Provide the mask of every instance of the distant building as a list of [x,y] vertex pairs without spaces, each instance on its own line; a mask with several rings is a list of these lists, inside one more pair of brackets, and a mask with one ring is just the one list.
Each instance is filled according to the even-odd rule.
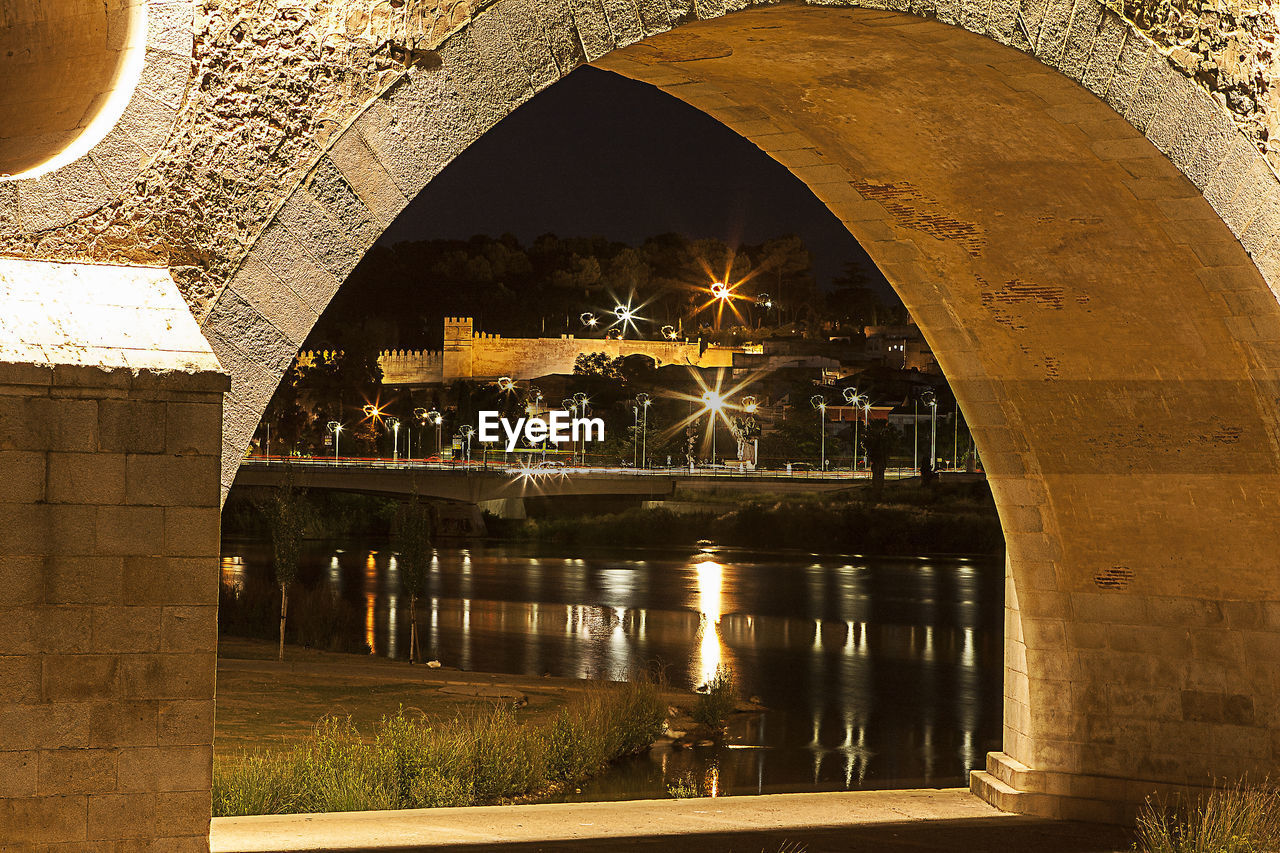
[[[386,350],[378,355],[384,385],[408,387],[438,385],[460,380],[493,380],[504,376],[516,380],[527,380],[551,374],[572,374],[578,355],[603,352],[610,358],[640,354],[652,358],[658,367],[673,365],[731,368],[735,354],[742,353],[743,348],[705,344],[701,341],[687,341],[586,338],[564,335],[559,338],[510,338],[474,331],[471,317],[446,317],[443,322],[443,349],[439,351]],[[298,362],[305,363],[313,357],[311,353],[301,353]]]
[[864,329],[867,356],[879,360],[884,366],[906,370],[914,369],[922,372],[941,375],[941,371],[933,353],[914,321],[899,325],[868,326]]

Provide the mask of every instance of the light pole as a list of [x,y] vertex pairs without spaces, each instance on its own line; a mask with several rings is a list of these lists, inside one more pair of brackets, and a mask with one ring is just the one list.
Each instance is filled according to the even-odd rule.
[[425,421],[435,425],[436,429],[436,450],[435,455],[439,458],[442,451],[442,443],[441,432],[442,416],[440,412],[434,409],[425,413]]
[[918,453],[918,398],[913,398],[913,467],[919,474]]
[[463,438],[465,447],[464,454],[464,461],[469,462],[470,460],[471,438],[475,431],[473,427],[468,424],[463,426],[460,431]]
[[334,445],[334,459],[337,463],[339,456],[339,439],[342,428],[342,424],[337,421],[329,421],[326,425],[327,431],[333,435]]
[[[428,412],[425,408],[420,407],[413,409],[413,419],[419,423],[419,425],[424,427],[428,421]],[[410,457],[411,457],[412,435],[412,430],[410,425],[408,448]]]
[[814,409],[818,411],[819,415],[820,439],[820,470],[825,474],[825,416],[826,402],[824,396],[819,394],[812,397],[810,401]]
[[866,399],[863,395],[860,395],[856,387],[850,387],[844,389],[842,393],[845,400],[853,406],[855,410],[854,432],[853,439],[854,470],[856,471],[857,467],[857,462],[859,454],[858,449],[858,429],[859,411],[861,406]]
[[[574,398],[570,397],[562,399],[562,406],[565,411],[570,411],[576,419],[577,414],[577,403]],[[577,443],[575,439],[572,444],[571,459],[571,465],[576,465],[577,461]]]
[[931,440],[930,467],[932,472],[936,463],[937,456],[936,447],[936,425],[937,403],[936,394],[931,390],[927,390],[922,396],[923,402],[930,408],[931,422],[930,438]]
[[959,471],[958,460],[958,423],[960,415],[959,405],[957,399],[955,410],[953,416],[953,447],[952,468]]
[[[864,395],[863,400],[862,409],[864,420],[864,426],[866,431],[866,435],[869,436],[869,417],[871,406],[868,396]],[[863,458],[863,468],[869,468],[869,459],[864,447]]]
[[716,420],[718,415],[722,414],[725,407],[726,401],[722,394],[714,390],[707,390],[702,397],[705,408],[709,416],[709,426],[711,433],[712,447],[711,468],[715,467],[717,459],[716,446]]
[[[743,398],[741,405],[742,410],[747,414],[750,421],[754,423],[754,415],[758,410],[758,399],[754,396],[748,395]],[[759,437],[753,439],[753,444],[751,452],[751,463],[754,469],[760,467],[759,452]]]
[[[578,411],[581,417],[585,420],[587,416],[589,399],[584,392],[578,392],[573,395],[573,399],[577,406]],[[586,466],[587,457],[585,443],[586,445],[586,429],[579,430],[582,434],[581,462],[584,467]]]
[[633,469],[639,469],[640,419],[640,407],[638,399],[633,407]]
[[366,404],[362,410],[367,419],[371,421],[374,429],[375,447],[376,452],[376,428],[380,419],[382,418],[383,412],[376,406],[372,404]]
[[642,392],[636,397],[641,409],[641,460],[644,468],[648,469],[647,450],[647,414],[651,401],[650,395]]
[[[531,386],[528,390],[529,394],[527,405],[528,416],[532,417],[535,416],[540,408],[543,397],[542,391],[536,387]],[[545,463],[547,446],[549,442],[546,437],[541,441],[542,459]]]
[[393,436],[393,464],[398,463],[398,432],[400,425],[400,420],[394,417],[387,418],[387,424],[391,427]]

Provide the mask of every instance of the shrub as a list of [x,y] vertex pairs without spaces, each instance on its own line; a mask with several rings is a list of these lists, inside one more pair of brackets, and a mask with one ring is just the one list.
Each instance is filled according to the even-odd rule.
[[1215,790],[1206,796],[1172,806],[1162,801],[1148,801],[1139,813],[1135,849],[1141,853],[1273,853],[1280,848],[1280,793],[1268,786],[1252,786],[1239,782],[1229,787]]
[[706,686],[706,692],[698,695],[692,711],[692,717],[695,722],[715,732],[723,731],[727,719],[737,706],[736,683],[732,671],[727,667],[720,667]]

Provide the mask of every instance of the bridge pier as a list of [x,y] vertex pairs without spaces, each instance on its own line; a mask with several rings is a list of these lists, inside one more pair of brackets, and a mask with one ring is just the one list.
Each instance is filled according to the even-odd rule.
[[[20,324],[0,327],[0,639],[0,847],[7,849],[109,849],[113,843],[181,853],[207,852],[210,815],[219,538],[219,473],[223,392],[229,387],[166,270],[0,261],[0,306]],[[137,340],[151,341],[151,350],[137,350]]]

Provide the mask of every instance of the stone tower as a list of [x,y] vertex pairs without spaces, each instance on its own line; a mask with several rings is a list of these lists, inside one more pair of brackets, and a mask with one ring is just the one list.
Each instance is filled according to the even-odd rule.
[[447,382],[459,379],[470,379],[473,375],[473,320],[469,317],[446,317],[444,321],[443,336],[443,363],[442,380]]

